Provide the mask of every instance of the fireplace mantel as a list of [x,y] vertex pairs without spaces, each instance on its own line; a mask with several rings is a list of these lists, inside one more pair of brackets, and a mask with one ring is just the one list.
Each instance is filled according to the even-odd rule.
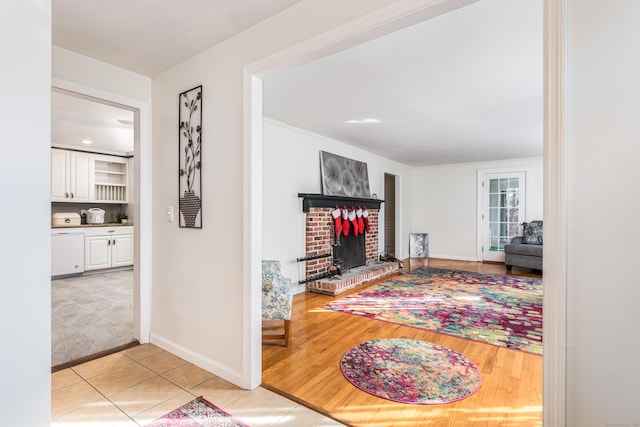
[[347,208],[361,206],[359,207],[370,209],[380,209],[380,205],[385,201],[380,199],[360,198],[341,196],[333,196],[320,194],[298,193],[298,197],[303,198],[303,212],[308,213],[311,207],[323,208],[339,206],[340,207],[347,206]]

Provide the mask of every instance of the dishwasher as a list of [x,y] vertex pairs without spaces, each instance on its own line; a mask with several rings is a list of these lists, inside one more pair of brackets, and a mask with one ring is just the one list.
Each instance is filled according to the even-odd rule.
[[52,254],[51,273],[52,278],[56,278],[60,276],[66,276],[80,274],[84,273],[84,230],[81,228],[77,229],[69,228],[51,229]]

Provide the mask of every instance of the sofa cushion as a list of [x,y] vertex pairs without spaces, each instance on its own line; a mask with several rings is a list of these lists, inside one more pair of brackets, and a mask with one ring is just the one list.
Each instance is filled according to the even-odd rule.
[[523,243],[531,245],[543,245],[543,221],[533,221],[524,224],[523,233]]
[[505,254],[524,255],[531,256],[542,257],[543,251],[543,246],[535,244],[509,244],[504,246],[504,250]]

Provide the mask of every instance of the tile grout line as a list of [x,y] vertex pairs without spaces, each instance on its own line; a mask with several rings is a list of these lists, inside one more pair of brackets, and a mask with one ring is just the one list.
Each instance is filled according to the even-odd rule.
[[[86,378],[79,373],[75,371],[74,367],[69,368],[77,375],[88,385],[92,388],[112,405],[116,408],[122,413],[130,420],[139,426],[140,424],[137,423],[133,417],[128,414],[107,396],[99,390],[92,384],[89,382],[89,378]],[[162,376],[146,366],[122,352],[114,354],[119,354],[127,358],[132,362],[137,364],[142,367],[152,372],[157,376]],[[151,377],[117,391],[116,394],[140,384],[145,381],[152,379],[154,377]],[[67,414],[71,413],[80,408],[77,408],[72,411],[68,412]],[[139,412],[141,413],[145,411]]]
[[[119,354],[141,367],[148,370],[155,375],[150,378],[148,378],[117,391],[113,395],[122,392],[154,378],[159,377],[178,388],[179,392],[149,408],[143,410],[136,414],[130,415],[120,407],[109,397],[94,386],[89,380],[105,374],[104,372],[87,378],[76,371],[75,366],[69,368],[74,374],[78,376],[79,380],[60,388],[54,391],[61,390],[75,384],[84,383],[90,387],[95,391],[111,405],[119,410],[128,420],[118,424],[119,425],[130,421],[134,423],[138,426],[141,426],[133,417],[143,413],[159,406],[174,398],[182,393],[187,393],[195,398],[199,397],[190,391],[218,376],[205,370],[211,377],[194,385],[189,389],[181,386],[169,378],[164,375],[191,362],[186,361],[162,373],[155,370],[144,364],[144,361],[154,356],[153,355],[137,360],[125,353],[128,349],[114,354]],[[244,390],[243,395],[236,398],[229,402],[224,406],[218,407],[225,408],[249,396],[251,392],[250,390]],[[297,404],[280,417],[273,425],[280,421],[288,414],[299,405]],[[56,419],[74,412],[82,408],[77,407],[72,410],[63,414],[58,415]]]
[[294,411],[297,407],[301,406],[300,404],[296,403],[295,403],[294,407],[293,407],[282,415],[280,418],[271,424],[270,423],[270,427],[276,426],[279,422],[283,420],[287,415]]
[[251,390],[247,390],[241,389],[246,392],[241,396],[240,396],[229,402],[226,405],[222,406],[218,406],[222,409],[225,409],[229,407],[231,405],[248,396],[252,391]]
[[[142,363],[142,361],[148,359],[153,356],[147,357],[139,361],[134,359],[128,355],[122,352],[119,353],[133,362],[155,374],[155,376],[141,381],[135,384],[133,384],[118,391],[113,394],[116,394],[129,389],[143,383],[156,377],[162,378],[170,382],[175,385],[182,390],[185,391],[183,388],[167,379],[159,373],[150,368]],[[132,417],[139,415],[144,412],[158,406],[175,397],[181,393],[179,393],[159,403],[136,414],[130,415],[128,414],[114,402],[109,398],[101,393],[109,402],[128,417],[132,421],[137,425],[141,425]]]
[[[128,418],[132,421],[137,424],[131,417],[113,402],[104,394],[94,386],[88,380],[83,377],[77,372],[71,368],[70,369],[83,380],[81,381],[85,383],[93,389],[108,402],[117,409]],[[69,412],[64,415],[69,414],[80,409],[81,408],[75,408],[74,410]],[[123,423],[118,423],[121,424]]]
[[[186,393],[196,398],[198,398],[189,389],[185,388],[168,378],[162,373],[155,370],[144,364],[143,361],[154,356],[146,357],[140,360],[136,360],[126,354],[121,354],[144,368],[154,373],[156,376],[161,378],[174,385],[182,391],[153,406],[133,415],[136,416],[163,404],[182,393]],[[115,403],[105,396],[104,396],[109,402],[115,406],[126,415],[134,422],[139,425],[132,417],[127,414]],[[163,373],[165,374],[190,363],[186,359],[183,363],[170,369]],[[133,387],[151,379],[149,378],[119,391],[118,393]],[[206,382],[215,377],[215,376],[193,386],[192,389]],[[165,350],[162,350],[170,355],[171,353]]]

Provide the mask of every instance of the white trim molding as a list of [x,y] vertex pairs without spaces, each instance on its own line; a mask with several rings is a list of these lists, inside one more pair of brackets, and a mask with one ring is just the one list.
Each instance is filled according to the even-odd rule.
[[245,66],[246,71],[257,76],[262,77],[269,73],[281,71],[303,65],[358,45],[379,37],[444,14],[481,0],[401,0],[332,30],[309,39]]
[[243,377],[242,373],[231,370],[224,365],[204,356],[201,354],[179,344],[162,336],[151,334],[151,342],[161,348],[191,363],[203,368],[208,371],[226,380],[235,384],[239,384],[243,382]]
[[566,68],[567,0],[544,0],[544,170],[544,224],[545,238],[543,268],[544,276],[543,376],[544,380],[543,395],[543,426],[566,426],[566,387],[567,283],[567,170],[566,104],[567,72]]
[[263,114],[262,105],[262,80],[248,72],[246,68],[243,72],[244,98],[243,106],[244,144],[244,201],[244,229],[249,231],[243,236],[243,288],[244,292],[243,307],[243,345],[247,350],[243,352],[243,387],[253,390],[262,383],[262,284],[261,280],[262,240],[262,145]]

